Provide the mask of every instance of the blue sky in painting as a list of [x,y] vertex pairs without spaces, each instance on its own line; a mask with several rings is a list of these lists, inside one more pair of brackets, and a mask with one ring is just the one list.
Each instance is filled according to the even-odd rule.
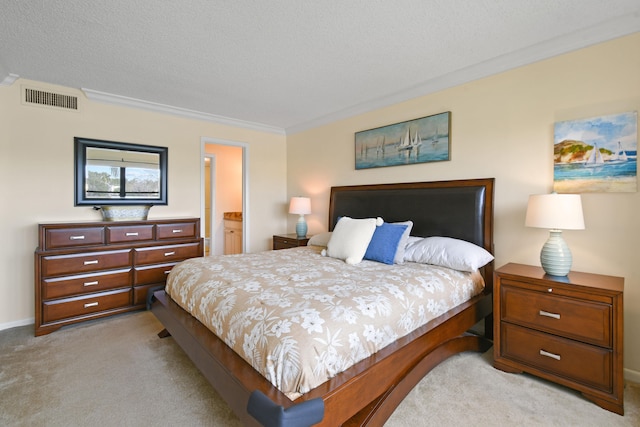
[[625,113],[594,118],[559,122],[555,124],[554,135],[554,144],[560,143],[564,140],[578,140],[590,145],[597,143],[600,148],[606,148],[613,151],[617,146],[618,141],[621,142],[625,150],[637,150],[637,112],[628,112]]

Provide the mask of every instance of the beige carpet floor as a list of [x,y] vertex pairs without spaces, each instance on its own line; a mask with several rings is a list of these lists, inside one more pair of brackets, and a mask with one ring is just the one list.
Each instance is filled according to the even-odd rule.
[[[68,327],[48,335],[36,338],[32,336],[33,327],[29,326],[0,331],[0,426],[240,426],[239,422],[171,338],[159,339],[155,334],[163,328],[150,312],[136,312]],[[598,407],[571,390],[525,375],[508,374],[493,369],[491,350],[485,354],[467,353],[452,357],[434,369],[409,395],[388,421],[387,427],[421,426],[640,426],[640,385],[629,383],[625,389],[625,417],[616,415]]]

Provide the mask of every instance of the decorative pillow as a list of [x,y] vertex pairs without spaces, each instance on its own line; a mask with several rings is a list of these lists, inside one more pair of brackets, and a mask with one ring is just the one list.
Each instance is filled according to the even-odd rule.
[[495,258],[488,251],[476,245],[469,242],[457,239],[445,237],[427,237],[409,245],[406,249],[405,256],[405,261],[430,264],[442,266],[462,271],[473,271],[482,267],[493,260]]
[[413,225],[413,221],[405,221],[403,222],[396,222],[391,224],[396,225],[405,225],[407,226],[405,230],[402,235],[398,244],[398,249],[395,255],[394,259],[394,263],[398,264],[402,264],[404,261],[404,257],[405,251],[410,235]]
[[402,237],[407,228],[407,225],[397,225],[388,223],[384,223],[379,226],[377,226],[364,255],[364,259],[375,261],[387,264],[394,264],[394,259],[399,248],[399,244]]
[[335,227],[327,244],[326,255],[330,257],[344,260],[348,264],[356,264],[361,262],[373,235],[378,224],[382,224],[382,218],[355,219],[348,217],[341,217]]
[[311,237],[308,242],[307,245],[321,246],[326,247],[332,235],[332,232],[324,232],[322,233],[316,234]]

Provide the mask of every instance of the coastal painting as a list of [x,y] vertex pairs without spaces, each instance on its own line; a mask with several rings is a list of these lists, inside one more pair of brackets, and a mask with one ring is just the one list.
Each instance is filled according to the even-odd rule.
[[567,121],[555,123],[554,130],[554,191],[561,193],[615,192],[637,192],[637,111],[618,114],[586,119]]
[[451,112],[446,112],[434,115],[355,133],[355,169],[362,169],[403,165],[450,160],[450,148]]

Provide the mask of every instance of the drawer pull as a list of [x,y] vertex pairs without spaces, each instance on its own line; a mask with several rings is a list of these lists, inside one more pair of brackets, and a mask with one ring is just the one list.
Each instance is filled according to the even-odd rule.
[[172,233],[180,233],[184,230],[180,229],[174,229],[173,228]]
[[93,303],[88,303],[84,304],[84,308],[88,308],[98,306],[98,302],[91,302]]
[[166,275],[168,275],[169,274],[171,270],[168,270],[163,273]]
[[560,314],[552,313],[543,310],[539,310],[539,315],[556,319],[560,319]]
[[98,285],[99,282],[97,281],[93,281],[91,282],[86,282],[83,284],[85,287]]
[[548,352],[541,349],[540,352],[539,350],[540,355],[552,358],[559,361],[561,360],[561,356],[559,355]]
[[98,264],[98,260],[93,260],[89,261],[84,261],[84,265],[91,265]]
[[137,232],[128,232],[127,231],[126,236],[137,236],[140,234]]
[[83,235],[78,235],[74,236],[69,236],[69,239],[72,240],[81,240],[85,239],[85,236]]
[[164,253],[164,256],[170,256],[175,255],[175,251],[171,251],[173,252],[168,252]]

